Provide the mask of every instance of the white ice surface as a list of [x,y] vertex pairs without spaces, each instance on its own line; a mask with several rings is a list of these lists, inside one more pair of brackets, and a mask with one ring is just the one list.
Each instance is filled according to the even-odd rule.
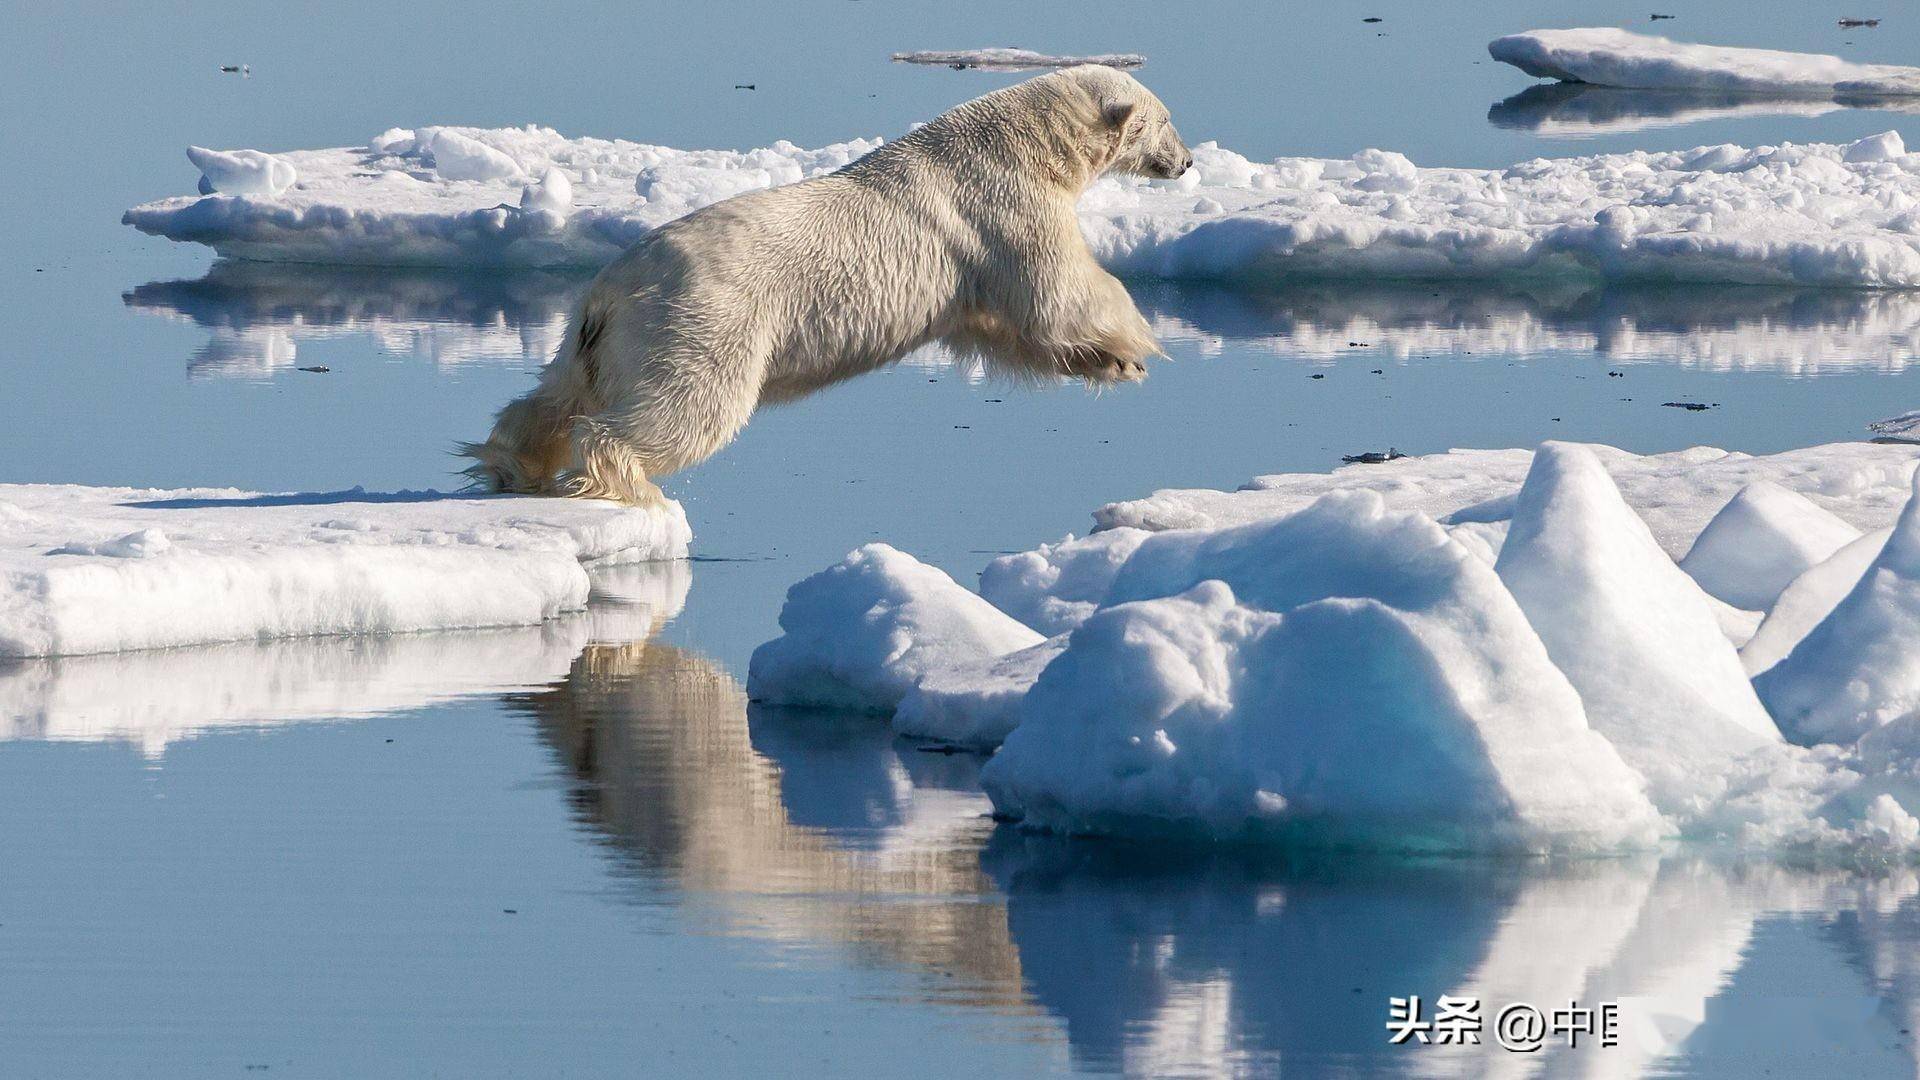
[[1747,611],[1769,611],[1780,594],[1794,579],[1860,536],[1861,531],[1802,496],[1764,480],[1742,489],[1707,525],[1679,565],[1713,597]]
[[[1913,496],[1918,448],[1856,442],[1757,457],[1703,448],[1645,457],[1605,447],[1549,443],[1539,451],[1457,451],[1320,475],[1272,475],[1237,493],[1161,492],[1131,524],[995,560],[982,574],[979,597],[909,559],[880,576],[839,568],[796,587],[776,647],[834,665],[837,685],[871,680],[904,687],[893,723],[916,735],[978,745],[1005,740],[982,778],[1001,815],[1053,831],[1256,838],[1396,848],[1601,849],[1675,837],[1827,852],[1920,850],[1920,601],[1907,544],[1880,552],[1888,521],[1920,518]],[[1758,568],[1772,611],[1742,610],[1706,593],[1674,560],[1697,547],[1703,567],[1724,559]],[[945,623],[980,619],[983,598],[1032,625],[1024,652],[1009,639],[951,651]],[[1860,529],[1879,529],[1834,550],[1776,591],[1774,579]],[[1748,678],[1764,657],[1790,656],[1756,690]],[[1803,698],[1836,715],[1809,717],[1782,706]],[[914,626],[938,627],[917,656]],[[886,630],[886,648],[857,645],[877,629]],[[881,694],[864,693],[856,703],[888,711]]]
[[587,565],[684,557],[691,533],[678,503],[646,510],[584,500],[448,495],[434,492],[259,494],[229,489],[164,490],[43,485],[0,485],[0,657],[60,656],[287,637],[531,625],[583,607],[590,591]]
[[1148,539],[1122,569],[1106,606],[1075,630],[1066,651],[1042,673],[1021,711],[1021,721],[981,776],[997,810],[1032,827],[1078,832],[1150,832],[1198,829],[1217,837],[1280,831],[1314,841],[1414,848],[1590,849],[1649,843],[1661,828],[1638,778],[1588,725],[1577,696],[1494,573],[1422,514],[1389,511],[1375,493],[1330,494],[1295,516],[1209,533],[1163,533]]
[[1081,56],[1046,54],[1016,47],[991,47],[970,50],[898,52],[890,56],[896,62],[1001,72],[1070,67],[1087,64],[1127,69],[1141,67],[1145,62],[1145,57],[1138,54],[1097,54]]
[[937,569],[884,544],[869,544],[849,554],[841,563],[791,586],[778,620],[784,634],[756,649],[750,661],[747,691],[751,699],[769,704],[870,710],[891,713],[928,671],[984,662],[1040,644],[1042,635],[1011,619]]
[[1868,532],[1795,578],[1777,597],[1757,630],[1741,650],[1742,663],[1750,675],[1757,675],[1778,663],[1853,590],[1871,564],[1877,559],[1892,532],[1890,527]]
[[458,698],[548,685],[561,679],[587,643],[642,641],[682,607],[691,578],[686,561],[672,560],[597,567],[591,572],[594,603],[588,610],[530,627],[240,642],[109,655],[0,660],[0,740],[131,742],[152,758],[161,756],[170,744],[219,729],[320,720],[354,719],[418,708]]
[[1514,65],[1532,76],[1613,87],[1674,90],[1706,89],[1782,95],[1920,95],[1920,68],[1854,63],[1830,55],[1683,43],[1612,27],[1529,31],[1496,39],[1487,47],[1493,59]]
[[1643,521],[1628,507],[1593,451],[1575,444],[1547,443],[1537,450],[1496,569],[1559,668],[1578,691],[1589,721],[1647,781],[1650,796],[1663,813],[1679,817],[1719,795],[1721,764],[1780,739],[1703,592],[1656,543]]
[[187,151],[188,159],[202,172],[202,194],[219,193],[230,195],[279,195],[298,180],[296,169],[283,159],[255,150],[222,151],[190,146]]
[[[1501,170],[1418,168],[1401,154],[1370,149],[1343,160],[1288,158],[1258,163],[1206,141],[1194,147],[1195,167],[1176,181],[1106,178],[1088,190],[1079,207],[1083,231],[1099,260],[1118,271],[1148,276],[1231,281],[1297,275],[1476,278],[1542,276],[1848,286],[1920,286],[1920,157],[1883,157],[1884,139],[1864,161],[1857,145],[1719,146],[1523,162]],[[653,227],[722,198],[836,169],[880,144],[863,139],[809,151],[784,142],[750,152],[681,150],[622,141],[566,137],[531,124],[524,128],[395,128],[365,147],[279,153],[301,179],[279,195],[212,195],[165,198],[132,208],[122,220],[148,233],[212,245],[220,254],[251,259],[386,265],[601,266]],[[523,181],[557,170],[569,177],[569,208],[522,206]]]
[[1915,477],[1916,497],[1907,507],[1882,548],[1853,589],[1779,662],[1754,680],[1783,730],[1798,743],[1852,743],[1876,727],[1907,718],[1920,719],[1920,476]]

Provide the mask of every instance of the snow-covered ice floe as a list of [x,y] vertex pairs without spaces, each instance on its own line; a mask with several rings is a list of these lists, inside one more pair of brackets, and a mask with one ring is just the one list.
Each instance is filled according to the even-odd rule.
[[590,591],[589,567],[683,557],[691,537],[679,504],[639,509],[586,500],[441,494],[436,492],[259,494],[228,489],[161,490],[50,485],[0,485],[0,657],[62,656],[289,637],[533,625],[585,607]]
[[1674,838],[1863,855],[1920,852],[1920,526],[1915,446],[1843,443],[1760,457],[1705,448],[1643,456],[1604,446],[1548,443],[1536,450],[1462,450],[1334,471],[1261,477],[1238,492],[1169,491],[1097,511],[1098,531],[990,562],[977,592],[881,543],[792,588],[777,637],[754,654],[748,693],[765,704],[863,709],[889,715],[902,733],[998,749],[981,776],[999,814],[1034,829],[1424,850],[1598,851],[1642,847]]
[[[1890,132],[1845,145],[1716,146],[1523,162],[1500,170],[1420,168],[1399,153],[1369,149],[1346,159],[1281,158],[1259,163],[1209,142],[1195,146],[1195,167],[1174,181],[1106,178],[1091,187],[1079,206],[1083,231],[1100,261],[1119,272],[1164,278],[1242,281],[1295,276],[1504,277],[1546,276],[1841,286],[1920,286],[1920,161]],[[863,139],[809,151],[784,142],[750,152],[682,150],[615,140],[564,137],[549,128],[394,128],[362,147],[282,153],[300,179],[277,195],[221,192],[156,200],[127,210],[123,221],[153,235],[208,244],[223,255],[259,260],[390,265],[598,267],[665,221],[730,196],[831,171],[880,145]]]
[[1683,43],[1613,27],[1529,31],[1496,39],[1487,46],[1493,59],[1512,65],[1535,77],[1621,88],[1711,90],[1787,95],[1920,95],[1920,68],[1850,62],[1831,55]]
[[1126,69],[1139,68],[1147,59],[1139,54],[1052,55],[1015,47],[991,47],[970,50],[898,52],[891,55],[893,62],[1004,72],[1070,67],[1087,64]]
[[547,686],[564,678],[588,644],[641,642],[682,608],[691,577],[685,560],[669,560],[595,567],[591,571],[592,602],[586,611],[526,627],[248,641],[117,654],[0,660],[0,740],[130,743],[156,759],[175,743],[214,731],[312,721],[357,719],[425,707],[460,698]]

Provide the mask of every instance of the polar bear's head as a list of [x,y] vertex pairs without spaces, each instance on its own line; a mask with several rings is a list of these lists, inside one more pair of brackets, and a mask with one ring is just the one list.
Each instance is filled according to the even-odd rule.
[[1126,73],[1106,66],[1082,65],[1062,70],[1052,77],[1068,81],[1085,94],[1093,106],[1094,138],[1105,141],[1109,155],[1101,171],[1167,179],[1180,176],[1193,164],[1192,154],[1173,126],[1168,109],[1150,90]]

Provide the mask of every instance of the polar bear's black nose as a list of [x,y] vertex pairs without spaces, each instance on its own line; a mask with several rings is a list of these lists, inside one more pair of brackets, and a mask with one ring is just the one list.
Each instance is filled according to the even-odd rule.
[[1194,158],[1190,152],[1185,156],[1184,161],[1176,172],[1176,176],[1182,175],[1193,166]]

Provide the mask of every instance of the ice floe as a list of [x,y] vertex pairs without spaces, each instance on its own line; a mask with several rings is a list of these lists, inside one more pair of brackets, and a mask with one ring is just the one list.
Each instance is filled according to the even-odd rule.
[[1848,62],[1831,55],[1683,43],[1611,27],[1528,31],[1495,39],[1488,47],[1491,57],[1537,77],[1614,87],[1646,89],[1701,89],[1789,95],[1920,95],[1920,68]]
[[946,574],[884,544],[871,544],[854,551],[840,564],[791,587],[780,617],[784,635],[757,648],[751,659],[746,690],[754,700],[769,704],[875,710],[890,713],[929,671],[983,661],[1039,644],[1043,637],[952,581]]
[[[1920,286],[1920,161],[1878,136],[1850,145],[1720,146],[1529,161],[1498,170],[1419,167],[1400,154],[1373,148],[1341,160],[1282,158],[1258,163],[1208,141],[1194,147],[1195,167],[1175,181],[1106,178],[1089,188],[1080,205],[1081,227],[1097,257],[1116,271],[1145,276],[1226,281],[1321,275],[1379,275],[1422,278],[1563,277],[1845,286]],[[213,194],[162,199],[131,208],[123,221],[147,233],[208,244],[224,255],[251,259],[389,265],[597,267],[655,226],[726,197],[831,171],[880,145],[863,139],[809,151],[785,142],[753,151],[682,150],[629,142],[567,137],[532,125],[522,128],[396,128],[364,147],[283,153],[300,180],[278,195]],[[527,189],[528,177],[557,188],[561,175],[572,191],[567,203]]]
[[[981,775],[1000,815],[1041,830],[1272,840],[1396,849],[1605,850],[1680,838],[1823,850],[1920,851],[1920,669],[1905,661],[1920,653],[1920,498],[1913,497],[1919,448],[1861,442],[1756,457],[1704,448],[1643,457],[1608,447],[1548,443],[1537,451],[1457,451],[1332,472],[1264,477],[1238,492],[1166,492],[1097,512],[1098,532],[993,560],[976,595],[935,570],[876,544],[796,587],[754,682],[805,687],[829,670],[833,693],[802,689],[794,698],[890,712],[903,734],[978,745],[1004,741]],[[1027,624],[1024,635],[986,617],[983,600]]]
[[1051,55],[1015,47],[991,47],[971,50],[898,52],[891,55],[892,61],[912,64],[944,66],[953,68],[1005,72],[1069,67],[1087,64],[1126,69],[1138,68],[1146,62],[1146,57],[1138,54]]
[[238,642],[117,654],[0,660],[0,739],[129,743],[158,759],[171,744],[215,731],[309,721],[355,719],[414,709],[464,697],[541,687],[565,678],[576,657],[592,642],[640,642],[681,609],[691,579],[686,561],[672,560],[598,567],[591,572],[592,602],[587,611],[528,627]]
[[166,490],[42,485],[0,485],[0,657],[62,656],[288,637],[532,625],[584,607],[590,592],[588,566],[684,557],[691,534],[678,503],[641,509],[583,500],[448,495],[435,492],[259,494],[229,489]]

